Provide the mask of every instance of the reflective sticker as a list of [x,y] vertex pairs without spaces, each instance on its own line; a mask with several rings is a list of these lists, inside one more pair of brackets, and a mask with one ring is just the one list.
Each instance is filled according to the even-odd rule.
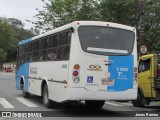
[[90,51],[102,52],[106,52],[119,53],[123,53],[128,54],[128,51],[126,50],[113,49],[109,49],[99,48],[88,47],[87,50]]
[[87,79],[87,83],[93,83],[93,76],[88,76]]

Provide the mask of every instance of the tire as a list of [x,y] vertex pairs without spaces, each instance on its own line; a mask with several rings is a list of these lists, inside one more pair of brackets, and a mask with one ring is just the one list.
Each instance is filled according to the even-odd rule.
[[51,108],[51,107],[53,103],[49,98],[48,95],[48,88],[46,84],[45,85],[43,91],[43,105],[44,103],[45,107],[50,108]]
[[30,97],[30,93],[29,93],[24,90],[24,85],[22,85],[22,96],[25,98],[29,98]]
[[92,100],[94,101],[90,100],[86,100],[85,103],[89,108],[100,109],[105,103],[105,101],[96,101]]
[[144,101],[145,99],[139,90],[138,93],[137,99],[132,101],[133,106],[136,107],[144,107],[145,103]]

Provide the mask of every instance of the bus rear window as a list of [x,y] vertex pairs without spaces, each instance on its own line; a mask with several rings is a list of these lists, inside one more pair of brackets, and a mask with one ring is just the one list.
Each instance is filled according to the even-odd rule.
[[80,40],[81,46],[83,50],[83,51],[94,54],[107,55],[128,55],[132,54],[135,39],[135,35],[134,32],[127,30],[116,28],[109,27],[95,26],[80,26],[78,29],[79,38]]

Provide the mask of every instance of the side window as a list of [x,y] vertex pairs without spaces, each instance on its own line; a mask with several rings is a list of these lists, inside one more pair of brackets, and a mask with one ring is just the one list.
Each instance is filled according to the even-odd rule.
[[39,59],[39,40],[35,40],[37,41],[34,41],[33,48],[34,52],[33,53],[33,62],[37,62]]
[[29,44],[28,42],[27,51],[27,62],[32,62],[32,50],[33,46],[32,48],[33,44],[31,41]]
[[47,48],[47,44],[48,40],[47,42],[48,38],[43,38],[41,41],[41,49],[46,49]]
[[139,72],[144,72],[150,70],[151,64],[151,59],[149,57],[148,59],[144,59],[139,61]]
[[29,43],[27,48],[27,52],[31,52],[32,50],[32,43]]
[[[58,60],[69,60],[70,48],[71,36],[71,32],[70,31],[66,31],[66,32],[61,33],[60,41],[58,49]],[[63,39],[61,42],[62,37]]]
[[61,46],[65,45],[66,40],[66,36],[65,32],[64,32],[60,34],[59,37],[59,46]]
[[40,49],[41,49],[39,53],[39,60],[42,61],[46,61],[47,59],[47,47],[48,41],[48,37],[44,37],[46,38],[41,39],[41,43],[40,47],[41,45]]
[[41,50],[39,54],[41,54],[39,56],[39,60],[42,61],[46,61],[47,59],[47,50]]
[[17,61],[17,64],[21,64],[22,57],[21,56],[21,46],[19,46],[17,51],[18,51],[17,59],[18,57]]
[[71,40],[71,32],[70,31],[66,33],[66,44],[70,44]]
[[19,64],[22,64],[22,46],[20,46],[19,49]]
[[27,62],[27,46],[25,45],[23,45],[23,50],[22,61],[23,63]]
[[59,40],[59,36],[57,35],[55,35],[54,38],[53,47],[57,47],[58,45]]
[[48,48],[52,48],[54,43],[54,36],[51,36],[49,37]]
[[51,48],[53,49],[48,49],[48,56],[47,54],[48,60],[51,60],[56,61],[57,59],[57,48]]
[[59,60],[64,60],[65,52],[65,46],[61,47],[58,47],[58,60],[61,61]]

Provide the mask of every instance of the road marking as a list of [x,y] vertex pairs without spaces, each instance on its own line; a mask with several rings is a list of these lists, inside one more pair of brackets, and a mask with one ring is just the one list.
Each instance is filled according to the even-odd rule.
[[121,105],[116,103],[108,102],[104,102],[107,104],[115,106],[123,106],[125,105]]
[[4,98],[0,98],[0,104],[5,108],[16,108],[11,104]]
[[33,103],[29,101],[24,98],[18,97],[19,98],[15,98],[24,104],[29,107],[39,107]]

